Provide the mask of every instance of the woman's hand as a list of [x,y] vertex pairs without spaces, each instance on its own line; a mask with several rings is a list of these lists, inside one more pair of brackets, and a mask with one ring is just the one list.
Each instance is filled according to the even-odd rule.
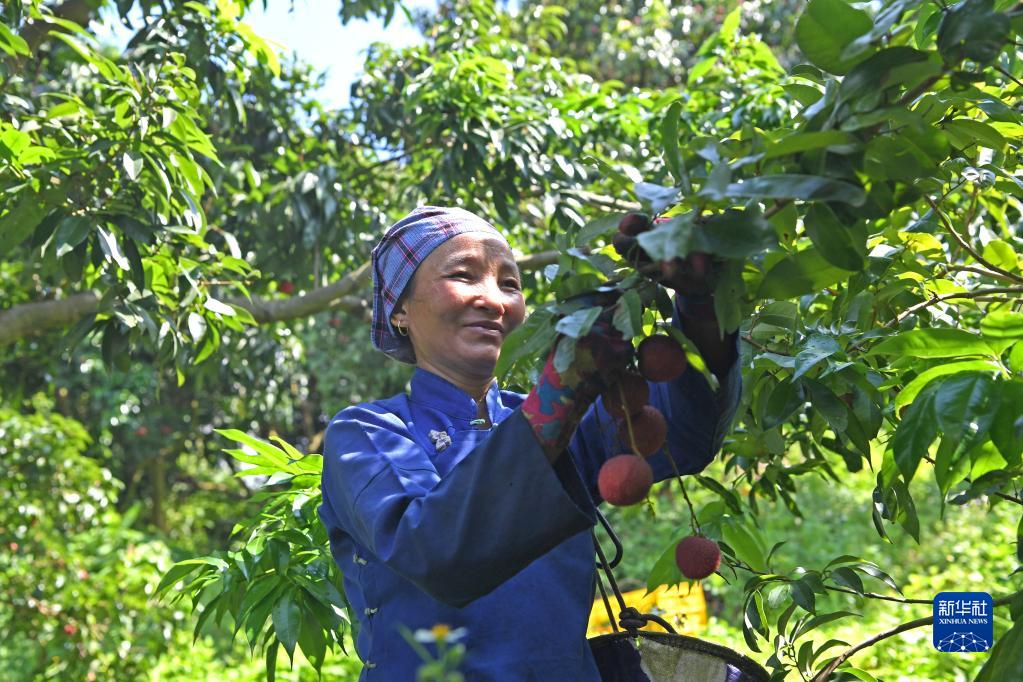
[[628,234],[621,232],[615,235],[613,242],[615,249],[639,271],[676,292],[676,307],[681,313],[683,331],[699,350],[710,370],[719,378],[723,377],[737,357],[735,346],[735,334],[722,334],[715,315],[713,295],[715,275],[720,262],[709,254],[701,252],[691,252],[683,258],[678,257],[656,264],[639,244],[636,235],[653,228],[655,221],[651,222],[644,214],[632,213],[621,220],[626,225]]
[[567,341],[567,337],[561,337],[552,349],[538,381],[523,403],[522,411],[550,461],[554,462],[566,448],[576,428],[589,407],[596,399],[630,363],[632,356],[632,345],[612,326],[613,304],[617,294],[611,298],[587,335],[577,341],[573,361],[565,371],[559,372],[554,365],[559,345]]

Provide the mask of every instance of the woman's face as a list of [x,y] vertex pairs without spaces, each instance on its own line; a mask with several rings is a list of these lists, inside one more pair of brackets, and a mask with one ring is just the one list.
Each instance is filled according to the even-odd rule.
[[419,266],[410,284],[410,293],[396,309],[390,321],[397,326],[407,327],[415,353],[417,366],[446,377],[486,380],[491,378],[505,337],[524,320],[525,308],[518,268],[509,247],[500,238],[478,233],[463,233],[450,239],[434,250]]

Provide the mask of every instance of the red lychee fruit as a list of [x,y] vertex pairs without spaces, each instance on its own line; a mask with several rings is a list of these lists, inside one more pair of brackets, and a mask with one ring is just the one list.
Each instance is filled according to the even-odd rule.
[[138,427],[135,431],[136,436],[144,437],[147,436],[149,431],[147,427],[143,425]]
[[637,350],[639,370],[643,376],[652,381],[661,382],[673,380],[682,374],[687,366],[687,360],[684,352],[677,342],[669,336],[661,335],[655,335],[646,338],[641,342]]
[[639,213],[628,213],[619,221],[619,232],[625,235],[634,237],[635,236],[649,230],[651,227],[650,217],[645,214]]
[[619,506],[632,505],[644,499],[652,486],[653,474],[651,467],[643,458],[630,454],[622,454],[610,458],[602,466],[598,475],[598,489],[602,498],[612,505]]
[[77,628],[74,624],[68,623],[63,626],[63,631],[69,636],[73,635],[77,632]]
[[701,580],[711,575],[719,568],[721,561],[721,553],[717,543],[708,538],[700,536],[689,536],[684,538],[677,544],[675,554],[677,565],[684,576],[692,580]]
[[[623,418],[626,413],[626,407],[629,414],[636,413],[649,402],[649,386],[644,378],[635,373],[625,373],[609,388],[602,393],[603,404],[608,413],[616,418]],[[622,394],[624,393],[624,407],[622,401]]]
[[280,292],[286,295],[289,295],[293,293],[295,288],[293,283],[289,281],[285,280],[280,282],[278,288]]
[[173,430],[171,426],[167,425],[160,425],[160,433],[166,436],[172,434]]
[[[634,414],[629,417],[631,424],[631,433],[634,443],[630,443],[635,449],[638,454],[644,457],[651,455],[661,449],[665,442],[667,434],[667,425],[663,414],[656,408],[650,405],[644,405]],[[628,443],[630,439],[629,425],[622,418],[618,426],[621,439]]]
[[643,260],[643,253],[636,239],[618,232],[613,235],[611,241],[613,247],[618,254],[627,261],[634,264]]

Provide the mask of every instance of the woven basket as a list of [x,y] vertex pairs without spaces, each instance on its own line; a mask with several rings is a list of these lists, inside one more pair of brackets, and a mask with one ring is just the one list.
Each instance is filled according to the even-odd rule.
[[753,660],[728,648],[683,635],[637,630],[634,635],[624,632],[602,635],[588,640],[601,674],[602,682],[767,682],[769,675],[765,669]]

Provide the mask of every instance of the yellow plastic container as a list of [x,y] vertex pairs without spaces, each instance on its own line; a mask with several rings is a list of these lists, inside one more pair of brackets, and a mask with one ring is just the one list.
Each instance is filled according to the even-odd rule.
[[[701,633],[707,626],[707,611],[704,593],[700,584],[696,582],[670,588],[661,586],[649,593],[643,588],[623,593],[623,597],[627,606],[632,606],[640,612],[658,615],[674,627],[679,634],[695,636]],[[588,626],[587,637],[605,634],[613,632],[604,603],[598,592],[591,611]],[[614,595],[609,593],[608,597],[616,620],[620,610]],[[647,628],[660,631],[660,626],[651,623]]]

